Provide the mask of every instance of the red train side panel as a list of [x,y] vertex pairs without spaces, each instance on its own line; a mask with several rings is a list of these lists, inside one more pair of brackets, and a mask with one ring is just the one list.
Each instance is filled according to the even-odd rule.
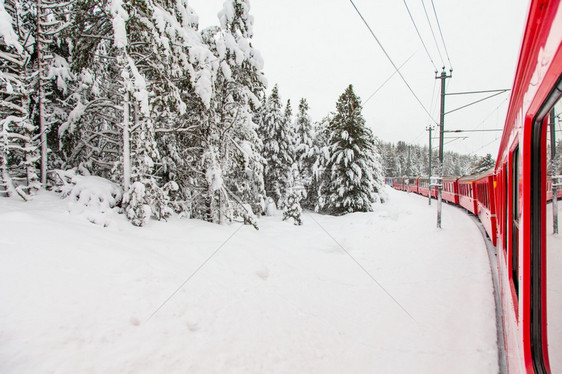
[[474,184],[476,192],[477,214],[487,233],[494,246],[496,246],[497,242],[496,210],[493,191],[494,185],[494,178],[493,174],[488,174],[476,180]]
[[448,202],[454,204],[459,205],[458,184],[457,182],[458,178],[454,177],[444,177],[442,182],[443,186],[442,195],[442,199]]
[[474,214],[478,213],[478,209],[476,201],[474,194],[474,182],[476,178],[473,176],[466,176],[458,179],[458,186],[459,196],[458,194],[459,201],[459,205],[466,209],[468,211]]

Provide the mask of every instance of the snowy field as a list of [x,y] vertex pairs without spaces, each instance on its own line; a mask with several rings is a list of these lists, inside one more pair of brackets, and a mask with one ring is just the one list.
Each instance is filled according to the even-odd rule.
[[493,290],[488,260],[482,236],[470,218],[457,208],[444,205],[442,231],[435,228],[435,206],[420,196],[389,190],[390,203],[378,206],[376,213],[355,213],[340,218],[307,213],[300,228],[273,216],[260,219],[260,231],[236,223],[226,226],[176,218],[166,223],[153,221],[143,228],[134,227],[119,215],[96,217],[97,225],[88,220],[89,213],[46,191],[29,203],[0,197],[0,373],[415,373],[498,373]]

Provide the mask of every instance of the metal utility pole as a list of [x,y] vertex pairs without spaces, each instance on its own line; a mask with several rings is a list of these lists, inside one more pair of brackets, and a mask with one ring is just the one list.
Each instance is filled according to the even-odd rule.
[[558,188],[562,178],[558,175],[556,175],[558,170],[557,169],[556,150],[557,146],[556,139],[556,129],[555,122],[556,116],[553,108],[550,114],[550,131],[551,153],[552,179],[552,189],[553,197],[552,201],[553,223],[553,234],[559,234],[558,225]]
[[428,184],[429,189],[428,198],[428,205],[431,205],[431,192],[432,184],[431,186],[432,168],[432,134],[433,126],[429,125],[430,126],[426,127],[426,131],[429,131],[429,169],[428,178],[429,186]]
[[441,79],[441,94],[440,117],[440,132],[439,155],[439,178],[437,183],[438,187],[438,195],[437,218],[437,228],[441,228],[442,197],[442,192],[443,186],[442,182],[443,178],[443,163],[444,141],[444,130],[445,108],[445,87],[446,79],[452,77],[452,70],[451,68],[448,76],[443,66],[443,70],[440,75],[436,75],[436,79]]

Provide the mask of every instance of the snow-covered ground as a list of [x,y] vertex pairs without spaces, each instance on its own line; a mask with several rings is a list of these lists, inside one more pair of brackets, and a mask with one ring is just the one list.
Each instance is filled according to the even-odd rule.
[[119,215],[90,219],[108,227],[88,221],[89,213],[46,191],[29,203],[0,197],[0,373],[494,373],[498,372],[493,290],[488,259],[481,234],[470,218],[457,208],[444,205],[442,230],[435,229],[435,206],[420,196],[389,190],[390,201],[371,213],[358,213],[339,217],[305,214],[303,226],[295,226],[274,216],[260,219],[260,231],[235,223],[223,227],[199,221],[175,218],[166,223],[153,221],[143,228],[134,227]]

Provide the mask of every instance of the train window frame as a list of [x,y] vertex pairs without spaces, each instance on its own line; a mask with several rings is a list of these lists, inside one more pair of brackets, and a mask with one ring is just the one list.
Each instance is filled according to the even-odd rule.
[[511,211],[510,228],[510,248],[511,252],[509,253],[510,259],[510,277],[514,290],[514,295],[516,300],[519,300],[519,243],[520,209],[519,205],[520,187],[519,179],[521,170],[520,165],[520,156],[519,143],[511,153],[510,157],[511,169],[510,167],[511,175],[510,202]]
[[540,188],[546,185],[548,171],[546,165],[547,144],[546,138],[548,123],[548,116],[557,102],[562,99],[562,76],[560,76],[536,115],[533,119],[531,138],[531,192],[530,201],[531,205],[530,234],[530,269],[531,273],[530,282],[530,342],[533,365],[536,372],[547,372],[548,362],[548,346],[543,318],[545,313],[542,309],[543,293],[546,281],[542,276],[545,272],[543,267],[546,263],[544,256],[546,252],[546,215],[544,207],[546,207],[546,188]]

